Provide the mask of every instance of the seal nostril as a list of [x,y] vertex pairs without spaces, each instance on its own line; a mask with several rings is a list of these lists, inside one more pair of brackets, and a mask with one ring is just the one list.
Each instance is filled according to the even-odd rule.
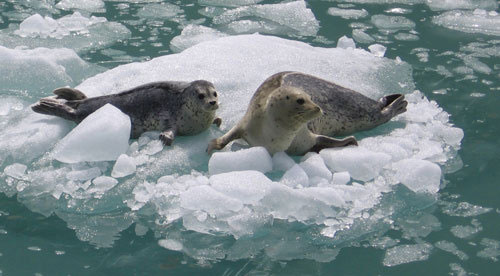
[[211,101],[210,103],[211,105],[215,105],[216,103],[216,101]]

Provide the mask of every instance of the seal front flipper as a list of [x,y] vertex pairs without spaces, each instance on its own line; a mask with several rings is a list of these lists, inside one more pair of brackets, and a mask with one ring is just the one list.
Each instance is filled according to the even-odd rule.
[[214,139],[210,141],[206,150],[207,153],[210,154],[214,151],[212,150],[218,150],[222,149],[230,142],[237,139],[242,138],[243,130],[238,125],[234,127],[224,135],[218,138]]
[[170,128],[160,133],[159,138],[165,146],[171,146],[175,138],[175,135],[176,131],[172,128]]
[[220,128],[221,122],[222,124],[222,119],[219,117],[218,117],[214,119],[212,124],[216,124],[215,125]]
[[318,153],[323,149],[328,148],[339,147],[343,147],[352,145],[357,146],[358,144],[355,138],[352,136],[342,139],[337,139],[330,137],[321,135],[317,135],[316,140],[316,144],[312,147],[310,151],[313,151]]
[[61,87],[63,88],[58,88],[53,91],[53,93],[57,96],[56,99],[64,99],[69,101],[72,100],[82,100],[87,98],[87,97],[84,93],[79,90],[73,88]]

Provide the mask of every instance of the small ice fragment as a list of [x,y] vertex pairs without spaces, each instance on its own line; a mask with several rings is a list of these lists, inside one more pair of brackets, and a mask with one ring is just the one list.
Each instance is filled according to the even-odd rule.
[[383,167],[391,161],[391,156],[385,153],[371,151],[361,146],[359,147],[351,147],[340,149],[326,149],[321,151],[320,154],[328,167],[335,172],[340,172],[347,171],[353,179],[364,181],[368,181],[378,176]]
[[118,184],[118,181],[114,178],[107,176],[99,176],[92,181],[92,186],[87,190],[88,192],[97,194],[98,196],[102,195],[107,191],[114,187],[114,186]]
[[224,173],[211,176],[209,180],[212,187],[216,190],[235,199],[237,199],[246,204],[256,204],[259,200],[263,198],[271,187],[272,181],[262,173],[257,171],[238,171],[236,172]]
[[325,164],[323,160],[319,154],[314,154],[299,164],[306,173],[307,174],[309,178],[318,177],[323,178],[327,180],[329,180],[332,178],[332,174]]
[[441,168],[436,164],[426,160],[410,159],[405,159],[392,164],[393,168],[396,172],[396,177],[399,181],[410,189],[415,192],[425,192],[433,194],[439,191],[441,176]]
[[351,38],[346,37],[348,36],[342,36],[342,37],[338,39],[337,46],[337,48],[348,49],[350,48],[355,49],[356,47],[354,40]]
[[378,29],[397,30],[410,30],[415,28],[416,24],[412,21],[402,16],[392,16],[382,15],[378,14],[380,15],[374,15],[371,17],[371,21]]
[[111,104],[107,104],[88,116],[60,141],[56,145],[53,151],[53,155],[56,160],[67,163],[75,163],[85,161],[101,161],[116,160],[121,154],[126,152],[129,146],[128,141],[130,136],[131,124],[129,117]]
[[301,166],[296,164],[291,168],[285,172],[280,181],[282,183],[288,186],[293,188],[298,187],[300,186],[305,187],[309,186],[309,178],[307,174]]
[[215,216],[222,215],[226,215],[229,213],[236,212],[240,211],[243,207],[243,203],[239,200],[235,199],[215,190],[211,187],[206,185],[202,185],[196,186],[190,188],[185,192],[180,195],[180,206],[185,209],[192,210],[199,210],[204,211],[210,214]]
[[379,57],[383,57],[385,54],[387,48],[384,46],[380,44],[372,44],[374,45],[370,45],[368,48],[373,55]]
[[334,173],[332,179],[332,183],[335,185],[346,185],[351,179],[349,172],[345,171],[347,172],[340,172]]
[[233,171],[256,170],[265,173],[271,171],[273,167],[272,159],[267,150],[263,147],[252,147],[252,148],[240,150],[235,152],[217,152],[213,154],[209,161],[208,166],[210,175]]
[[78,181],[85,181],[93,179],[101,175],[101,171],[98,167],[94,167],[89,169],[83,170],[78,170],[72,171],[66,174],[66,178],[69,180]]
[[162,239],[158,241],[158,245],[167,249],[175,251],[180,251],[184,248],[183,247],[182,243],[176,240],[168,239]]
[[163,147],[163,143],[159,140],[153,140],[149,142],[148,143],[140,152],[141,153],[148,155],[154,155],[157,153],[162,151],[164,146]]
[[364,9],[359,10],[355,9],[344,9],[332,7],[328,9],[327,13],[333,16],[339,16],[345,19],[356,19],[363,18],[367,16],[368,16],[368,12]]
[[361,29],[353,29],[352,34],[353,39],[358,43],[367,44],[375,42],[375,39]]
[[286,171],[292,167],[296,164],[294,160],[284,152],[279,152],[274,154],[272,158],[273,164],[273,170],[278,171]]
[[117,178],[124,177],[129,175],[135,173],[136,169],[136,166],[135,159],[125,154],[121,154],[116,161],[113,167],[111,174],[112,177]]
[[182,30],[181,34],[173,38],[170,43],[170,48],[175,52],[180,52],[190,47],[205,41],[213,40],[227,35],[216,30],[205,26],[195,25],[189,24]]
[[15,163],[5,167],[4,172],[6,175],[16,179],[22,179],[25,174],[27,167],[26,165],[18,163]]
[[391,248],[387,250],[383,262],[383,264],[390,267],[402,264],[418,261],[422,261],[427,260],[433,247],[429,244],[423,243],[424,244],[406,245],[402,245]]

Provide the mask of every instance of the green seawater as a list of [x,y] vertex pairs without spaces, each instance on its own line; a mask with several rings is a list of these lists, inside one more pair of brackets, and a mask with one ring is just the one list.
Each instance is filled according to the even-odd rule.
[[[356,236],[339,246],[339,253],[332,261],[322,262],[309,258],[286,260],[276,260],[261,252],[251,258],[236,260],[206,260],[193,258],[182,252],[165,249],[158,244],[159,237],[150,231],[138,236],[135,223],[120,232],[112,247],[99,247],[91,243],[56,214],[46,216],[34,211],[23,203],[23,198],[0,193],[0,275],[336,275],[500,275],[500,190],[498,186],[500,177],[500,36],[455,31],[432,24],[431,19],[443,11],[433,11],[425,4],[377,3],[347,3],[343,1],[306,1],[321,26],[316,36],[306,36],[281,32],[280,37],[301,41],[320,47],[335,47],[337,39],[345,35],[352,38],[352,29],[364,24],[366,31],[387,48],[385,56],[391,59],[398,57],[412,66],[415,87],[451,115],[450,121],[465,132],[458,155],[458,170],[444,174],[437,201],[409,196],[407,202],[394,203],[394,208],[406,204],[404,220],[385,229],[372,229],[378,236]],[[216,28],[211,19],[198,12],[206,7],[195,1],[171,1],[182,10],[183,16],[173,20],[140,20],[138,13],[148,1],[104,1],[105,12],[93,12],[92,15],[104,17],[109,21],[120,22],[132,32],[128,38],[121,39],[102,49],[78,52],[79,56],[102,71],[135,61],[146,61],[159,56],[173,54],[168,45],[172,38],[180,34],[186,22]],[[58,18],[73,12],[57,10],[54,1],[41,2],[1,0],[0,5],[0,30],[10,32],[28,16],[37,13]],[[394,37],[397,33],[409,34],[408,29],[381,33],[370,22],[371,15],[403,16],[415,23],[413,40],[399,40]],[[422,257],[412,261],[389,265],[384,262],[391,247],[406,244],[427,244],[421,249]],[[358,19],[346,19],[326,13],[332,7],[366,10],[369,15]],[[273,231],[284,229],[307,232],[308,228],[298,223],[282,227],[286,222],[275,221]],[[491,70],[484,71],[464,62],[464,57],[468,55]],[[105,215],[111,217],[128,215],[124,210],[119,209]],[[222,236],[214,241],[222,247],[231,237],[226,239]],[[392,8],[403,8],[404,14],[387,13]],[[321,238],[311,233],[311,244],[320,243]],[[117,59],[109,56],[110,50],[120,54]],[[28,91],[24,99],[34,102],[37,97],[30,98]],[[274,4],[280,1],[263,1],[258,4]],[[14,160],[3,160],[2,169]],[[367,48],[369,44],[356,43],[358,47]],[[458,67],[467,68],[465,73],[456,71]],[[193,239],[204,237],[193,234]],[[39,201],[42,210],[44,198]]]

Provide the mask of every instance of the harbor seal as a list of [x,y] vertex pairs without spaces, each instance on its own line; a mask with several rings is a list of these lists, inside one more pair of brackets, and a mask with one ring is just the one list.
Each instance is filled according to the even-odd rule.
[[132,126],[131,133],[131,138],[138,138],[141,133],[148,131],[162,131],[158,138],[166,145],[171,145],[177,135],[193,135],[201,132],[213,124],[220,126],[221,119],[214,116],[218,107],[217,93],[212,83],[202,80],[191,82],[156,82],[142,85],[120,93],[90,98],[80,91],[72,88],[60,88],[53,91],[56,96],[44,98],[31,106],[32,110],[39,113],[56,116],[79,123],[89,115],[106,104],[112,104],[130,117]]
[[[293,155],[301,155],[311,151],[318,152],[324,148],[341,147],[351,145],[357,145],[356,139],[352,136],[341,139],[336,139],[332,136],[343,136],[352,134],[358,131],[370,129],[387,122],[393,117],[406,111],[407,102],[401,94],[388,95],[376,101],[350,89],[342,87],[331,82],[309,75],[298,72],[280,72],[270,77],[261,84],[252,98],[248,109],[241,121],[226,134],[210,142],[207,149],[209,153],[216,149],[222,149],[232,140],[242,138],[252,146],[264,146],[272,154],[281,150]],[[272,121],[269,126],[259,128],[251,127],[254,121],[260,122],[264,121],[268,122],[272,120],[261,118],[269,116],[269,96],[278,91],[299,91],[307,95],[300,98],[306,101],[310,101],[320,107],[321,113],[302,123],[298,130],[286,134],[277,130],[295,121],[291,116],[282,121]],[[280,148],[273,146],[268,139],[274,139],[273,143],[282,143]],[[297,109],[295,116],[300,116]],[[279,106],[274,109],[280,109],[282,101]],[[260,137],[258,139],[248,137]],[[255,143],[256,139],[261,143]]]

